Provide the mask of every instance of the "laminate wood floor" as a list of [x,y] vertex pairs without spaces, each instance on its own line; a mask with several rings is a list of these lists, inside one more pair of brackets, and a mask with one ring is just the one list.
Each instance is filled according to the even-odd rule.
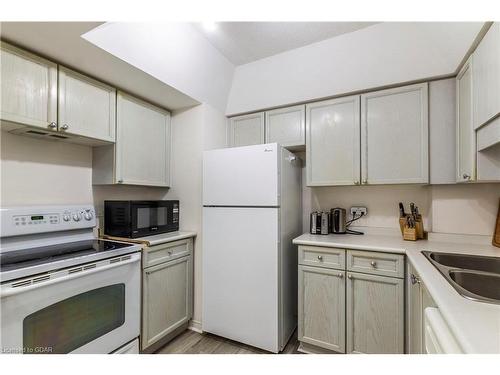
[[[201,334],[187,329],[186,331],[168,343],[162,348],[155,352],[155,354],[274,354],[269,352],[253,347],[208,333]],[[280,354],[300,354],[297,350],[299,343],[297,340],[297,332],[295,331],[284,349]]]

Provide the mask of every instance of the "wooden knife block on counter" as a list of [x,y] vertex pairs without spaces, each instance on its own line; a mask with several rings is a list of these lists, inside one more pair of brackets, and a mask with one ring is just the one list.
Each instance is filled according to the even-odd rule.
[[404,217],[400,217],[399,220],[401,232],[404,240],[413,241],[420,239],[425,239],[425,233],[421,216],[420,215],[418,219],[415,223],[415,227],[413,228],[408,227],[406,224],[407,219],[405,218],[409,215],[405,215]]

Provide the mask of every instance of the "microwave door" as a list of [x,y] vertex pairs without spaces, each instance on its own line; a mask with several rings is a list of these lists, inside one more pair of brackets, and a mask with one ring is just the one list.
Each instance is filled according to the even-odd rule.
[[131,211],[132,225],[132,237],[138,237],[150,234],[152,229],[150,229],[153,225],[153,218],[151,213],[152,209],[150,204],[133,203]]

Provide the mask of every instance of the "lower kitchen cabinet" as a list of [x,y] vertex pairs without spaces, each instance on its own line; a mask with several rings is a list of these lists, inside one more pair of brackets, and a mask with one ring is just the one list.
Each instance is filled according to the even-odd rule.
[[[141,349],[146,350],[161,340],[161,344],[167,341],[175,331],[187,325],[192,316],[192,290],[193,286],[192,277],[192,239],[174,242],[170,251],[168,246],[162,245],[150,247],[151,251],[155,251],[155,247],[160,247],[174,259],[168,261],[168,257],[162,257],[163,262],[144,268],[143,273],[142,320]],[[190,250],[188,255],[178,258],[176,249],[183,245]]]
[[[312,246],[299,246],[298,287],[298,339],[301,343],[300,351],[315,353],[333,351],[343,353],[403,354],[405,347],[405,312],[404,262],[404,256],[400,254],[383,253]],[[371,267],[363,268],[363,272],[353,272],[362,268],[365,259]],[[331,262],[336,258],[342,261]],[[384,276],[391,270],[390,276]]]
[[347,343],[347,353],[404,354],[404,284],[403,279],[367,274],[348,272],[347,281],[346,315]]
[[420,277],[411,263],[408,261],[407,272],[407,299],[406,310],[407,308],[406,319],[407,323],[406,328],[406,342],[407,348],[406,352],[409,354],[427,354],[425,339],[425,323],[424,321],[425,309],[429,307],[437,307],[437,306]]
[[345,290],[344,271],[317,267],[299,266],[299,272],[298,276],[299,282],[298,311],[298,339],[302,342],[326,349],[344,353],[345,351]]
[[406,352],[409,354],[422,354],[422,329],[423,325],[422,306],[422,290],[420,278],[413,266],[410,262],[408,262],[407,269],[407,276],[406,283],[407,293],[406,316],[407,325],[406,326]]

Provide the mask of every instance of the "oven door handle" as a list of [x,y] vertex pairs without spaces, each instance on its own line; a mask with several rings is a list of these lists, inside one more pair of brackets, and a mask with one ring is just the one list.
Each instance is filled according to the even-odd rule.
[[[12,287],[12,285],[2,285],[0,296],[2,298],[11,296],[34,290],[43,287],[56,284],[100,272],[106,271],[132,263],[140,262],[140,253],[131,254],[130,260],[122,260],[112,263],[85,270],[80,271],[73,273],[68,273],[65,275],[53,277],[55,278],[21,287]],[[55,273],[62,272],[68,272],[68,270],[64,271],[58,271]],[[116,258],[113,258],[107,261],[110,261]],[[84,265],[89,267],[89,264]],[[76,268],[75,266],[70,269]],[[32,278],[35,279],[39,276]],[[122,256],[117,258],[124,257]]]

